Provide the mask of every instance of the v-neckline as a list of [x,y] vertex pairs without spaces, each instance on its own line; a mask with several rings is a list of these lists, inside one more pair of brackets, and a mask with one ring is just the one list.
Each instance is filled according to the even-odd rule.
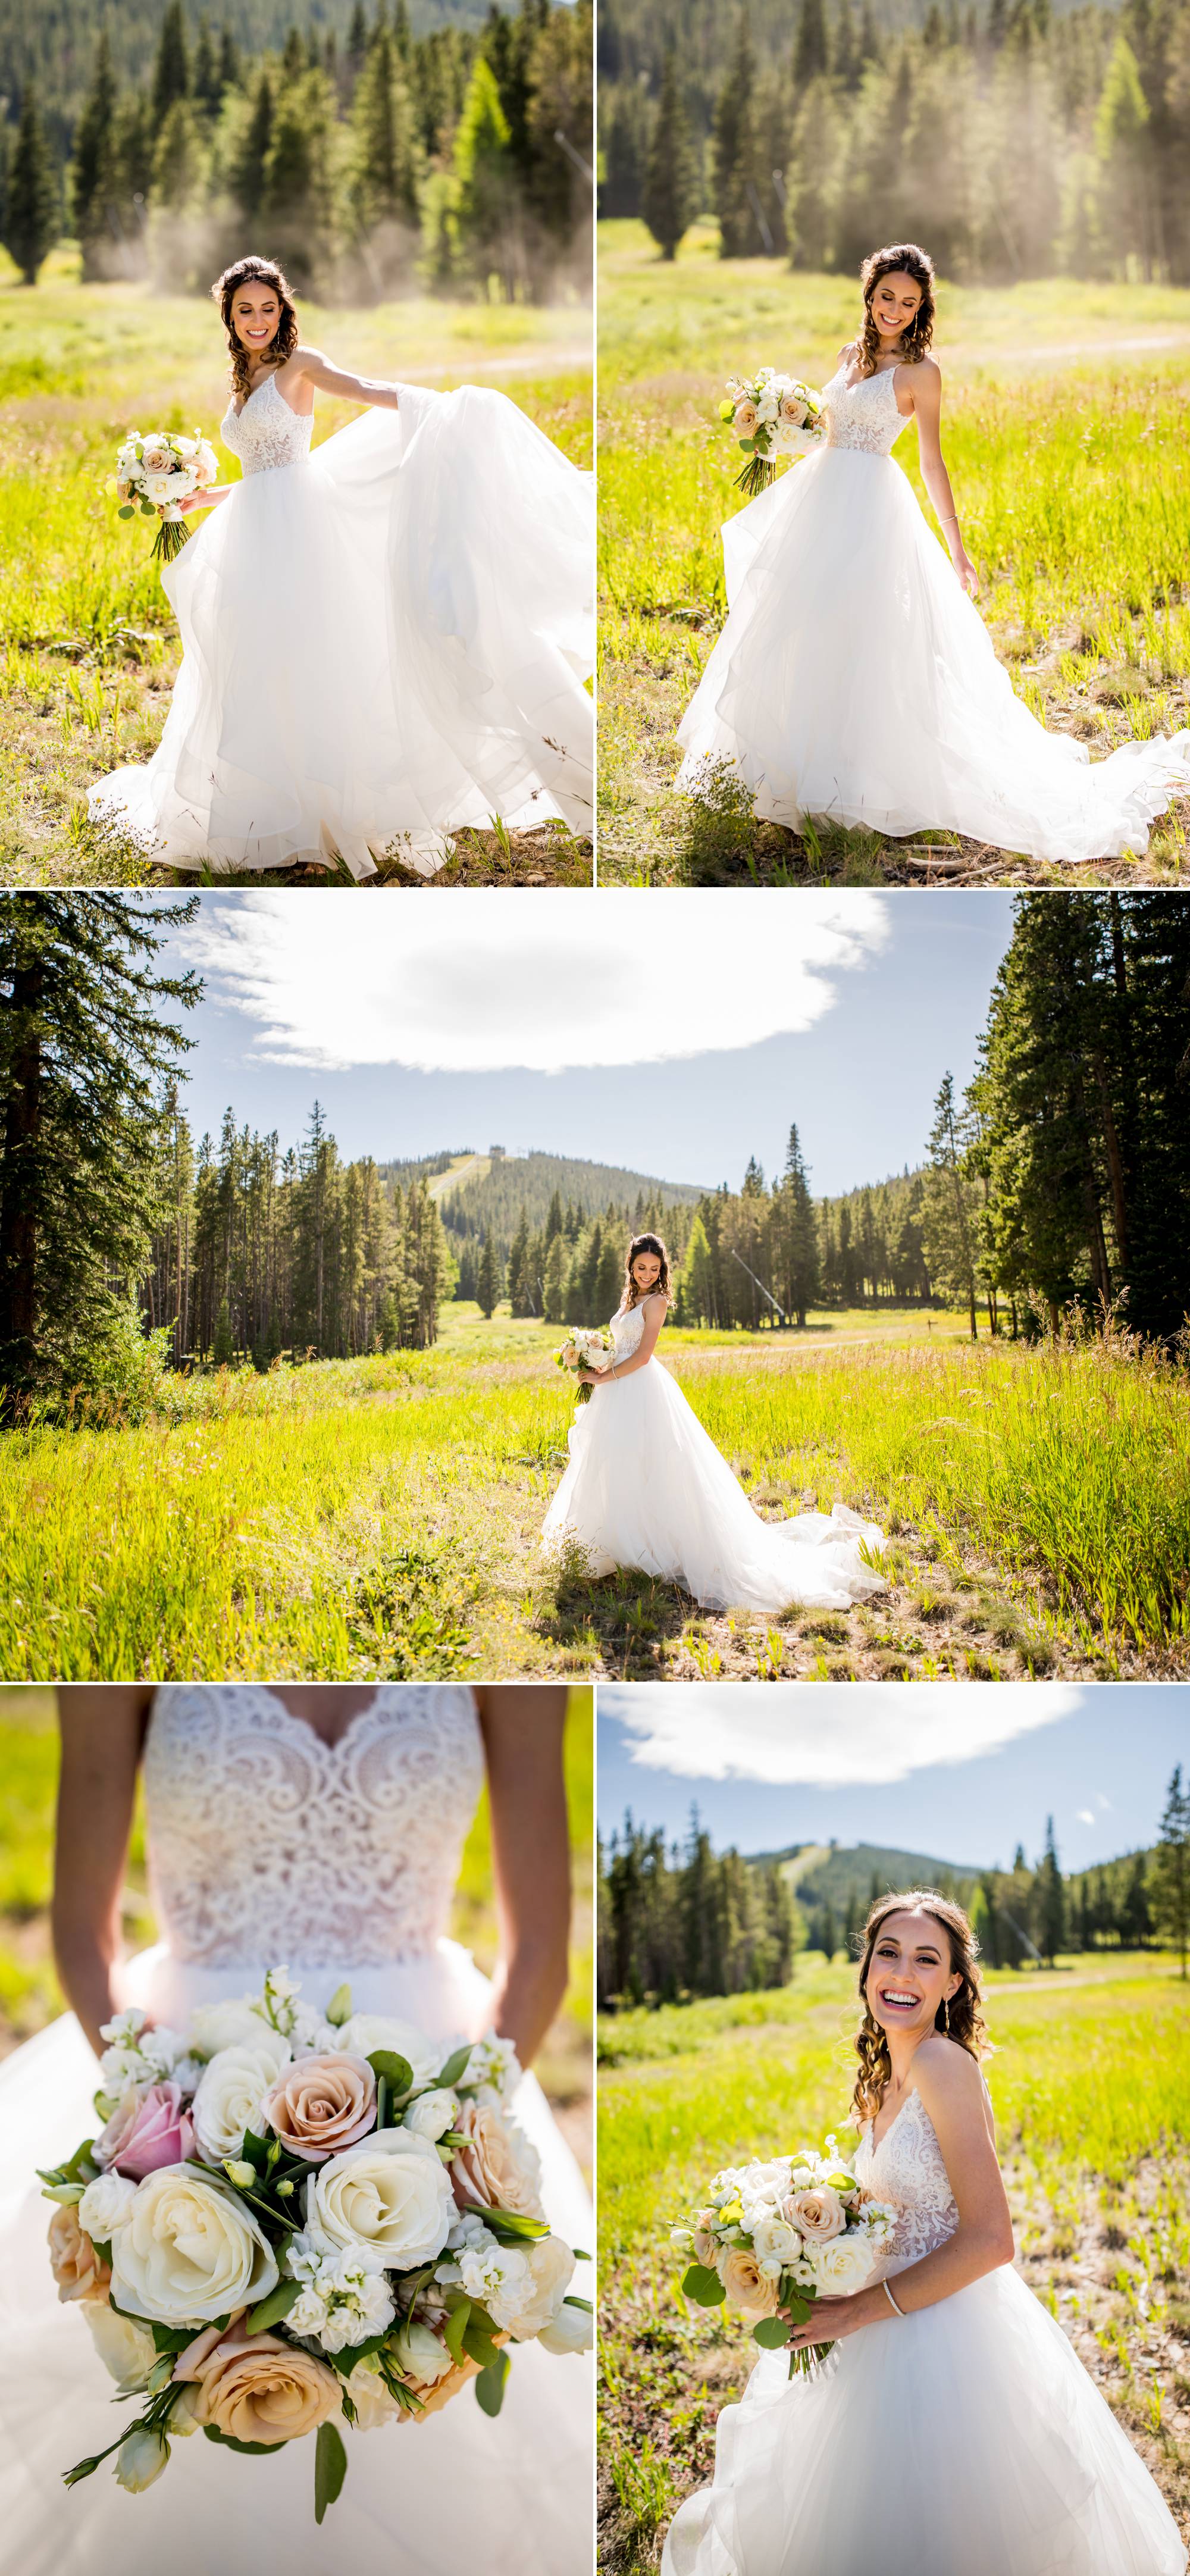
[[274,1686],[256,1685],[259,1696],[268,1701],[290,1728],[298,1730],[304,1739],[310,1739],[321,1752],[332,1758],[340,1753],[347,1744],[357,1726],[377,1713],[388,1685],[379,1684],[368,1702],[352,1714],[342,1732],[333,1739],[326,1739],[310,1720],[298,1716],[289,1709]]
[[877,2139],[875,2119],[872,2124],[871,2151],[874,2156],[882,2148],[892,2134],[913,2099],[918,2098],[918,2088],[911,2087],[881,2138]]

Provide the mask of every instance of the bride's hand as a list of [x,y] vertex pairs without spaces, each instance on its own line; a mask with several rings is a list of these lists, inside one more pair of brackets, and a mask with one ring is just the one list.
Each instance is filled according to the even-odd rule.
[[584,1370],[577,1373],[578,1383],[594,1388],[598,1386],[604,1382],[604,1373],[598,1373]]
[[966,594],[974,600],[978,596],[979,580],[976,568],[960,543],[952,553],[952,563],[957,577]]
[[848,2296],[816,2298],[809,2318],[801,2324],[793,2324],[790,2339],[791,2349],[802,2350],[839,2341],[871,2322],[879,2313],[876,2297],[887,2307],[881,2289],[874,2295],[870,2288]]

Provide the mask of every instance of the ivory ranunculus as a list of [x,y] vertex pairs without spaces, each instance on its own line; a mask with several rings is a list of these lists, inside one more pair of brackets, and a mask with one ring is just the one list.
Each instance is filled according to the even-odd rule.
[[375,2132],[363,2144],[349,2148],[319,2168],[308,2192],[311,2217],[334,2245],[360,2245],[377,2250],[387,2266],[407,2268],[435,2257],[444,2248],[456,2206],[449,2177],[432,2142],[405,2128]]
[[192,2116],[200,2152],[207,2161],[218,2165],[239,2153],[247,2128],[259,2133],[263,2124],[265,2102],[293,2056],[288,2041],[272,2031],[263,2031],[260,2040],[232,2045],[218,2051],[207,2065],[194,2096]]
[[269,2333],[247,2334],[242,2320],[226,2332],[184,2375],[197,2381],[199,2393],[192,2406],[199,2425],[211,2423],[221,2434],[237,2441],[277,2445],[303,2436],[340,2411],[340,2384],[335,2372],[314,2356]]
[[439,2045],[428,2041],[416,2027],[393,2017],[359,2012],[351,2016],[338,2032],[338,2046],[345,2052],[367,2059],[375,2052],[386,2051],[403,2057],[412,2069],[412,2091],[426,2086],[437,2073],[446,2053]]
[[452,2089],[439,2087],[423,2094],[406,2108],[402,2124],[421,2136],[436,2142],[447,2130],[455,2125],[459,2108],[458,2098]]
[[540,2159],[528,2140],[496,2110],[471,2101],[461,2106],[455,2126],[469,2143],[452,2156],[451,2173],[455,2196],[461,2206],[504,2208],[538,2219],[544,2215],[540,2192]]
[[375,2125],[376,2085],[373,2071],[365,2059],[339,2051],[303,2058],[285,2069],[263,2103],[263,2117],[287,2149],[308,2162],[321,2162],[358,2141]]
[[51,2267],[60,2302],[106,2300],[112,2274],[96,2253],[94,2244],[79,2222],[77,2204],[60,2204],[55,2207],[49,2223],[48,2234]]
[[821,2185],[793,2193],[785,2205],[784,2214],[803,2239],[816,2244],[825,2243],[841,2233],[845,2225],[845,2210],[837,2194],[828,2187]]
[[120,2308],[174,2327],[205,2324],[237,2307],[252,2305],[276,2286],[279,2270],[266,2238],[252,2216],[222,2179],[181,2166],[159,2169],[141,2182],[130,2214],[113,2241],[112,2292]]
[[716,2268],[724,2285],[726,2305],[753,2323],[775,2313],[778,2301],[778,2282],[764,2273],[754,2254],[744,2247],[733,2247],[721,2251]]
[[556,2319],[575,2267],[575,2255],[561,2239],[550,2236],[520,2247],[527,2271],[489,2295],[487,2305],[495,2323],[519,2340],[529,2340]]
[[149,2329],[122,2315],[108,2304],[89,2300],[82,2311],[92,2335],[98,2356],[123,2396],[140,2390],[156,2358],[156,2349]]

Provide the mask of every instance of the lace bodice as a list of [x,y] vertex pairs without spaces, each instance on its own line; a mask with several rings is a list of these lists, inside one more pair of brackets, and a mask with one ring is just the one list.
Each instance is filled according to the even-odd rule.
[[617,1363],[632,1356],[639,1344],[643,1332],[645,1319],[643,1306],[639,1305],[625,1312],[617,1312],[610,1321],[610,1326],[615,1342],[615,1354]]
[[455,1685],[381,1685],[334,1746],[328,1746],[267,1687],[176,1683],[155,1693],[145,1755],[150,1887],[161,1934],[174,1958],[220,1967],[254,1964],[379,1966],[430,1951],[446,1926],[463,1844],[483,1783],[483,1749],[474,1695]]
[[850,361],[845,362],[823,390],[822,399],[827,409],[827,445],[876,454],[888,455],[906,422],[896,406],[894,368],[849,384]]
[[224,445],[239,458],[243,476],[300,463],[308,457],[313,425],[312,417],[299,417],[279,392],[274,378],[268,375],[253,390],[237,415],[233,401],[224,417],[220,434]]
[[878,2145],[872,2146],[872,2123],[865,2124],[854,2162],[857,2177],[874,2195],[897,2209],[898,2217],[889,2258],[883,2268],[894,2273],[936,2249],[954,2233],[959,2215],[933,2125],[919,2093],[912,2090]]

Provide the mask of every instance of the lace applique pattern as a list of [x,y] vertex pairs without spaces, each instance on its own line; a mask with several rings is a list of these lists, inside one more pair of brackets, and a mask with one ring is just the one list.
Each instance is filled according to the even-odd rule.
[[871,2192],[897,2209],[898,2217],[887,2268],[894,2271],[932,2252],[956,2231],[959,2215],[933,2125],[919,2093],[913,2090],[878,2145],[872,2146],[872,2123],[865,2124],[855,2158],[856,2175]]
[[463,1844],[483,1783],[482,1741],[473,1693],[456,1685],[385,1685],[335,1744],[327,1745],[268,1688],[174,1683],[155,1693],[145,1756],[150,1886],[161,1933],[178,1959],[222,1966],[250,1960],[294,1967],[352,1962],[378,1966],[432,1949],[447,1925]]
[[268,376],[252,391],[238,415],[232,402],[222,421],[220,435],[225,446],[239,457],[243,476],[288,466],[304,461],[309,451],[313,427],[312,416],[301,419],[278,391],[274,377]]
[[822,399],[828,410],[827,445],[877,454],[889,454],[906,422],[896,405],[894,368],[849,384],[847,367],[843,365],[823,390]]
[[638,1346],[643,1333],[645,1319],[643,1306],[639,1305],[625,1313],[617,1312],[610,1321],[609,1328],[614,1336],[617,1360],[631,1356]]

